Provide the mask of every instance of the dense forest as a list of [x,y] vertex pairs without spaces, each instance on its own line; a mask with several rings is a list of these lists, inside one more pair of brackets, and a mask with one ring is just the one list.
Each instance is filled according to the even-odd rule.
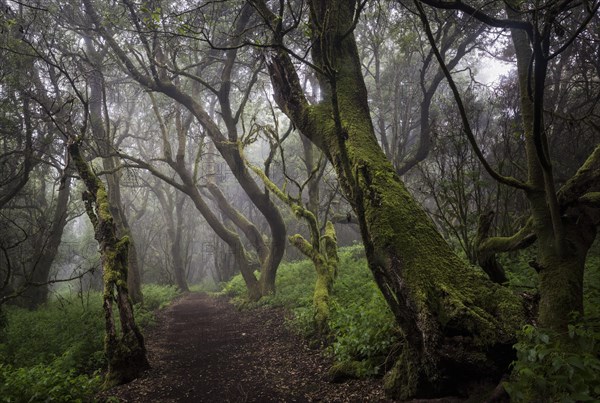
[[[477,0],[222,0],[218,1],[112,0],[0,0],[0,402],[117,400],[110,389],[143,378],[165,364],[152,358],[165,325],[205,312],[225,312],[229,322],[272,319],[327,359],[326,378],[350,394],[345,397],[297,395],[280,385],[272,401],[300,400],[350,401],[375,399],[360,382],[375,382],[390,401],[451,397],[457,401],[571,402],[600,400],[600,204],[600,0],[481,1]],[[211,401],[197,387],[187,390],[189,401]],[[226,396],[235,401],[268,401],[264,390],[261,398]],[[222,305],[225,298],[246,316],[237,316]],[[279,345],[267,336],[255,350]],[[187,372],[209,371],[201,359]],[[202,333],[191,334],[189,343],[202,343]],[[202,309],[186,316],[175,309]]]

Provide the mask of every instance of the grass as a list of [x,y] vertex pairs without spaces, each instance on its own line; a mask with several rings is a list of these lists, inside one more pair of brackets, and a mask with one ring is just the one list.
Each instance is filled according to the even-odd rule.
[[[104,328],[104,317],[100,292],[91,292],[87,294],[66,293],[61,294],[42,307],[32,311],[15,307],[6,307],[3,312],[3,325],[0,330],[0,402],[29,402],[48,401],[67,402],[88,401],[99,389],[102,383],[100,373],[106,366],[103,350]],[[154,310],[162,308],[180,294],[174,286],[144,285],[143,290],[145,301],[144,306],[136,306],[136,319],[139,325],[144,328],[154,323]]]

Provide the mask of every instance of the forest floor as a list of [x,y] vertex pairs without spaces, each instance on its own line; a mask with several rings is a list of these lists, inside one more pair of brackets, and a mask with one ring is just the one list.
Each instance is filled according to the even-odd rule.
[[286,326],[286,314],[283,309],[263,308],[240,311],[223,297],[215,297],[204,294],[188,294],[158,314],[158,324],[145,336],[151,368],[142,377],[128,384],[117,387],[105,392],[101,398],[113,396],[125,402],[308,402],[312,401],[333,402],[382,402],[387,401],[384,395],[381,380],[373,379],[359,380],[353,379],[334,384],[328,380],[327,371],[332,362],[320,349],[310,349],[305,341]]

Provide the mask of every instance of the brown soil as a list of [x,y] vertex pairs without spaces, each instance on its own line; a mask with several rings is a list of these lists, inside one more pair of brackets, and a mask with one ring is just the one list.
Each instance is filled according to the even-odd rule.
[[386,401],[380,380],[350,380],[340,383],[328,382],[327,371],[331,363],[321,350],[310,349],[304,340],[292,332],[286,325],[285,313],[282,309],[263,308],[240,311],[224,298],[211,297],[205,294],[189,294],[160,313],[157,326],[147,335],[146,342],[152,368],[137,380],[111,390],[103,396],[113,396],[127,402],[306,402],[314,401],[335,402]]

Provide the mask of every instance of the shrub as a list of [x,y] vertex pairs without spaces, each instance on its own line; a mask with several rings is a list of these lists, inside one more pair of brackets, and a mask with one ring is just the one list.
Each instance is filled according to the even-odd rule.
[[10,365],[0,364],[0,402],[77,402],[90,401],[92,396],[100,389],[102,382],[101,378],[97,373],[93,375],[77,375],[74,370],[65,372],[62,368],[51,365],[40,364],[26,368],[15,368]]
[[233,297],[243,297],[247,294],[247,289],[241,274],[238,274],[229,281],[224,284],[222,291],[223,294]]
[[315,269],[312,263],[307,259],[283,263],[277,275],[276,284],[277,293],[275,295],[268,297],[266,301],[271,305],[295,309],[312,307],[314,286],[316,279]]
[[203,279],[200,283],[193,284],[189,286],[189,290],[196,293],[203,292],[212,293],[216,292],[220,290],[219,284],[211,277]]
[[91,372],[103,365],[103,356],[97,353],[102,351],[104,326],[102,320],[103,316],[99,293],[94,293],[87,302],[74,296],[53,301],[42,307],[33,311],[12,307],[6,307],[6,324],[0,337],[0,358],[2,362],[21,367],[25,367],[40,364],[48,365],[56,360],[64,370],[75,369],[83,372],[87,371]]
[[[103,349],[104,329],[104,315],[101,305],[101,294],[96,292],[85,295],[68,295],[59,298],[34,311],[11,307],[5,309],[6,322],[0,334],[0,361],[5,364],[0,366],[0,402],[47,401],[68,402],[87,401],[99,388],[101,381],[96,371],[106,366]],[[143,327],[154,322],[154,310],[163,307],[180,294],[174,286],[144,285],[143,289],[145,300],[145,306],[136,308],[136,321]]]
[[172,285],[146,284],[142,286],[142,291],[144,299],[144,308],[149,311],[163,308],[170,304],[174,299],[178,297],[181,293],[176,286]]
[[176,298],[181,295],[181,293],[176,286],[170,285],[146,284],[142,286],[142,291],[144,298],[143,304],[137,304],[134,306],[135,312],[135,318],[136,322],[142,329],[154,325],[156,320],[155,314],[155,310],[164,308],[172,302]]
[[[584,310],[587,316],[591,317],[600,318],[600,256],[589,256],[586,262],[586,269],[584,273]],[[597,243],[597,248],[600,249],[600,243]]]
[[577,402],[598,401],[600,397],[600,359],[598,355],[600,351],[600,323],[580,323],[569,326],[568,341],[566,345],[557,334],[547,330],[536,328],[530,325],[526,325],[519,334],[520,341],[514,346],[517,351],[517,359],[513,364],[513,372],[510,381],[504,384],[505,388],[514,402],[546,401],[559,402]]
[[329,349],[337,363],[355,362],[353,375],[361,377],[376,375],[380,373],[392,348],[398,340],[395,322],[383,298],[374,293],[373,299],[365,304],[343,307],[336,303],[333,310],[330,325],[335,338]]
[[384,298],[373,279],[367,265],[366,260],[360,253],[362,249],[355,246],[344,250],[340,254],[340,276],[334,287],[335,298],[331,313],[330,326],[335,338],[329,349],[337,362],[342,364],[353,362],[354,376],[371,376],[380,373],[387,358],[393,348],[399,342],[399,332],[394,318]]

